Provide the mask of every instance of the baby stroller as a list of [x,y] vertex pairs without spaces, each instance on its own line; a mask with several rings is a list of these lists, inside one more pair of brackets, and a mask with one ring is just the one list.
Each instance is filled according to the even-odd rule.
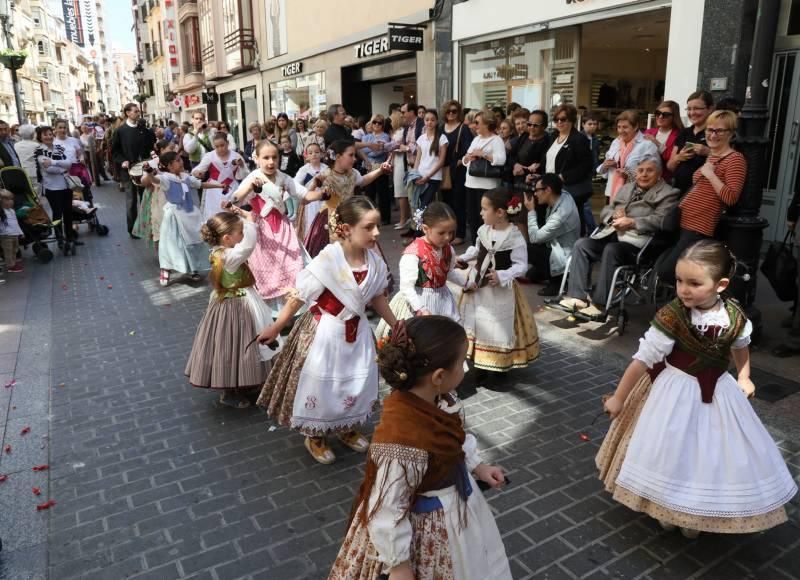
[[39,204],[37,196],[26,172],[22,168],[13,166],[0,169],[0,186],[14,194],[14,207],[24,238],[22,244],[24,248],[32,244],[32,251],[41,262],[46,263],[53,259],[53,252],[48,248],[49,244],[58,243],[53,231],[53,224],[44,208]]
[[[100,236],[106,236],[109,232],[109,228],[99,222],[96,209],[93,204],[93,196],[91,190],[92,181],[90,172],[84,164],[75,162],[69,172],[70,175],[79,179],[83,185],[82,189],[78,190],[73,190],[73,206],[72,210],[73,224],[87,224],[89,231],[94,231]],[[77,238],[78,232],[76,227],[75,235]]]

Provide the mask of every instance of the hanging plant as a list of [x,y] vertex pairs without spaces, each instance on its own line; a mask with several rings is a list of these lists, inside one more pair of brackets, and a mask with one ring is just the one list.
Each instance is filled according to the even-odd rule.
[[7,68],[15,70],[22,68],[28,55],[27,51],[23,50],[3,49],[0,52],[0,62]]

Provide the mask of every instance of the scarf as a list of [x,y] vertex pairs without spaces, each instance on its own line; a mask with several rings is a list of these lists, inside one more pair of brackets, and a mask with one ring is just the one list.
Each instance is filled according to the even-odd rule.
[[403,253],[417,256],[419,259],[419,272],[415,285],[419,287],[435,288],[439,288],[445,285],[447,280],[447,275],[450,269],[452,254],[452,248],[449,244],[443,247],[441,251],[441,256],[437,256],[434,247],[423,238],[418,238],[405,249]]
[[496,258],[496,253],[504,251],[510,251],[518,245],[518,241],[513,234],[515,232],[521,237],[517,228],[514,224],[510,224],[505,230],[497,230],[499,233],[497,240],[493,242],[492,235],[494,228],[487,226],[482,226],[478,231],[478,242],[486,252],[483,256],[479,248],[479,256],[476,275],[474,281],[479,284],[483,281],[487,272],[492,269],[496,270],[497,263]]
[[[448,413],[409,392],[395,390],[385,399],[381,420],[372,437],[372,443],[414,448],[427,452],[427,468],[419,484],[413,491],[408,503],[408,510],[413,504],[414,497],[419,493],[440,489],[445,485],[456,484],[460,497],[465,501],[467,497],[466,489],[461,489],[466,478],[455,476],[465,469],[463,446],[466,436],[458,413]],[[365,525],[381,507],[386,489],[391,482],[377,480],[379,465],[394,458],[389,456],[375,459],[371,452],[368,456],[365,477],[355,502],[351,518],[357,518]],[[368,504],[373,488],[377,485],[381,493],[372,509],[368,511]],[[408,481],[408,470],[414,467],[400,458]],[[401,456],[403,450],[397,450]]]
[[[627,159],[634,147],[636,140],[635,138],[630,140],[627,144],[620,144],[619,157],[617,164],[617,170],[624,170]],[[612,176],[612,185],[610,195],[610,200],[612,203],[619,189],[625,184],[625,178],[619,171],[615,170]]]

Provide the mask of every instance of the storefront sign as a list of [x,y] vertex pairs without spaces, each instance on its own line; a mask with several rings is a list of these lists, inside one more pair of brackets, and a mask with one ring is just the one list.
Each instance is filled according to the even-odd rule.
[[183,100],[184,107],[189,107],[197,105],[201,103],[201,98],[196,94],[187,94],[189,95],[184,95]]
[[423,51],[423,36],[424,30],[419,28],[411,28],[389,27],[389,50],[400,50]]
[[354,47],[356,58],[364,58],[373,56],[387,52],[391,50],[389,46],[389,36],[385,36],[380,38],[362,43]]
[[176,38],[175,0],[164,0],[165,17],[164,24],[164,34],[167,47],[167,57],[173,78],[177,78],[179,71],[178,53],[177,49]]
[[67,38],[73,43],[81,47],[85,46],[83,22],[79,0],[62,0],[62,5]]
[[302,73],[303,69],[303,63],[300,61],[298,61],[284,66],[281,68],[282,76],[287,77],[297,75]]

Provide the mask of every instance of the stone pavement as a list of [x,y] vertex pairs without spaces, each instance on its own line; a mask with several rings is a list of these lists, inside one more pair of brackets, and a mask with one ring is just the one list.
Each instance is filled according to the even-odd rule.
[[[48,495],[58,503],[46,513],[32,510],[27,465],[36,465],[38,448],[16,457],[20,467],[15,472],[0,462],[0,473],[11,472],[0,488],[0,533],[6,542],[0,578],[43,578],[45,568],[52,580],[87,579],[324,579],[339,547],[350,505],[363,475],[363,456],[337,448],[341,455],[334,466],[317,465],[306,453],[300,436],[281,428],[273,430],[261,410],[236,411],[214,405],[215,395],[189,387],[182,373],[197,323],[209,298],[206,284],[158,286],[156,260],[145,242],[130,240],[125,233],[121,194],[106,186],[97,195],[101,219],[112,228],[108,239],[84,234],[86,243],[75,257],[58,257],[47,267],[28,260],[28,276],[43,282],[31,289],[20,342],[32,328],[49,330],[49,398]],[[541,324],[542,357],[527,370],[512,373],[502,392],[479,389],[467,398],[468,429],[477,436],[486,457],[508,469],[511,485],[502,492],[488,492],[516,578],[776,578],[800,578],[800,524],[796,497],[789,523],[764,534],[730,537],[705,535],[691,542],[612,502],[597,479],[593,459],[608,423],[604,416],[589,431],[589,443],[578,438],[600,410],[600,396],[613,389],[621,371],[620,362],[567,340],[559,329]],[[800,446],[794,441],[778,442],[795,476],[800,470]],[[6,440],[18,436],[5,391],[0,396]],[[33,307],[33,299],[51,300],[52,323]],[[383,244],[394,265],[401,246],[390,238]],[[46,545],[35,538],[35,523],[49,526]],[[10,396],[24,396],[22,380]],[[15,372],[20,377],[27,370],[18,363]]]

